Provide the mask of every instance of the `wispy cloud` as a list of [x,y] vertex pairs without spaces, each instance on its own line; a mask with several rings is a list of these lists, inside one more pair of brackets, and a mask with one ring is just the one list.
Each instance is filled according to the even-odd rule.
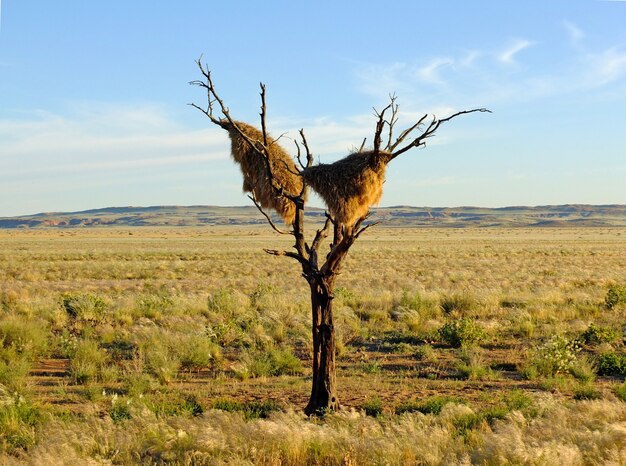
[[593,71],[598,84],[606,84],[618,80],[626,75],[626,50],[621,50],[617,48],[611,48],[589,58],[593,66],[592,72]]
[[566,20],[563,23],[563,24],[568,34],[570,40],[573,45],[577,45],[585,36],[585,34],[582,29],[580,29],[577,25],[570,21]]
[[33,174],[79,172],[90,172],[134,170],[163,166],[183,166],[194,162],[226,158],[228,153],[227,139],[219,131],[186,129],[178,126],[163,110],[151,106],[135,107],[120,107],[101,105],[99,110],[92,110],[97,106],[83,105],[74,109],[66,116],[44,112],[35,112],[20,119],[0,120],[0,153],[7,155],[0,160],[1,177],[19,176],[26,179]]
[[517,39],[498,55],[498,60],[505,64],[515,64],[515,56],[520,52],[531,46],[533,43],[525,39]]
[[420,67],[417,71],[418,76],[424,81],[430,83],[434,83],[439,84],[443,82],[443,81],[439,74],[442,68],[453,65],[454,61],[452,59],[445,57],[440,57],[432,60],[424,66]]

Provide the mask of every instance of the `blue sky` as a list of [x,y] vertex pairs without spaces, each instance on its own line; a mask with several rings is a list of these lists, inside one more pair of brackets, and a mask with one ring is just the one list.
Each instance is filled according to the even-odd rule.
[[445,124],[424,149],[408,152],[390,164],[381,205],[454,206],[467,205],[492,206],[579,203],[626,203],[626,1],[575,0],[477,1],[301,2],[275,1],[255,2],[76,0],[2,0],[0,26],[0,216],[130,205],[247,205],[238,169],[229,158],[228,136],[187,103],[204,103],[205,95],[187,82],[201,77],[194,62],[200,55],[213,72],[216,85],[237,119],[258,123],[260,81],[267,83],[268,123],[271,134],[294,136],[303,127],[318,161],[332,162],[374,133],[372,107],[383,108],[390,93],[397,93],[404,126],[427,112],[443,117],[457,110],[485,106],[495,113],[468,115]]

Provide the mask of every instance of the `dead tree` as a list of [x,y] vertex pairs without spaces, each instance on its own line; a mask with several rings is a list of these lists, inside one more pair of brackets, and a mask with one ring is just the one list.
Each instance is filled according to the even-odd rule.
[[[390,104],[380,112],[376,112],[377,119],[372,149],[365,151],[363,143],[360,150],[332,164],[313,165],[314,158],[303,130],[299,130],[301,144],[296,143],[299,168],[296,174],[303,182],[287,184],[282,181],[272,154],[273,139],[267,133],[266,122],[265,86],[261,83],[261,132],[255,136],[246,130],[247,125],[235,121],[214,87],[210,71],[198,59],[197,64],[204,79],[190,82],[204,89],[207,94],[207,107],[191,104],[206,115],[215,124],[221,126],[247,143],[263,163],[256,168],[262,172],[250,177],[270,184],[275,197],[288,199],[295,207],[290,231],[284,231],[277,227],[263,207],[276,208],[270,203],[260,204],[254,195],[257,187],[252,185],[247,188],[253,193],[251,199],[275,231],[294,236],[293,250],[264,249],[268,254],[292,258],[300,264],[302,275],[309,285],[312,315],[313,363],[311,396],[304,412],[310,415],[339,409],[336,382],[336,351],[333,318],[333,305],[335,282],[342,264],[354,242],[375,223],[364,224],[369,212],[369,207],[380,200],[386,166],[391,160],[413,148],[423,147],[427,138],[432,137],[441,124],[463,114],[489,111],[482,108],[458,112],[446,118],[439,119],[425,115],[413,125],[403,131],[394,139],[394,128],[398,118],[398,106],[394,95]],[[305,235],[304,213],[309,186],[318,192],[329,207],[325,222],[308,241]],[[332,232],[332,238],[327,252],[322,251],[322,245]],[[222,115],[220,119],[213,114],[216,104]],[[281,170],[293,171],[293,167],[287,162]],[[294,186],[300,189],[294,193]]]

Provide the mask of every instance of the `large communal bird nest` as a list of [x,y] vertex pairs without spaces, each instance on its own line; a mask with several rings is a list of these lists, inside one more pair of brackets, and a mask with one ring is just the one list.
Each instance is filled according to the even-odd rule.
[[320,164],[305,168],[302,172],[302,176],[308,186],[318,193],[327,206],[332,217],[337,223],[349,226],[353,225],[359,219],[367,215],[370,206],[378,204],[382,195],[382,188],[385,178],[385,173],[387,164],[391,158],[391,153],[383,151],[368,151],[353,153],[342,159],[330,164]]
[[254,148],[242,134],[246,136],[250,141],[259,143],[257,147],[264,146],[263,133],[256,128],[243,122],[222,120],[219,125],[228,131],[231,141],[231,154],[233,158],[239,165],[244,178],[243,185],[243,190],[252,193],[255,200],[264,208],[274,209],[283,219],[288,224],[292,224],[295,218],[296,205],[282,193],[294,196],[300,195],[303,184],[297,168],[293,160],[281,146],[268,135],[266,139],[266,155],[261,151]]

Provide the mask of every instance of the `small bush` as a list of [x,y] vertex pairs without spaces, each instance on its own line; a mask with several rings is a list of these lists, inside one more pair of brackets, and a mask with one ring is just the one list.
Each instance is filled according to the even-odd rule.
[[149,340],[143,348],[146,366],[148,373],[156,377],[159,382],[164,385],[168,384],[175,379],[181,366],[181,362],[179,356],[166,345],[159,345],[157,341]]
[[104,319],[108,306],[102,297],[96,295],[81,293],[70,293],[62,296],[62,305],[70,318],[87,322],[96,323],[100,322]]
[[596,376],[597,369],[594,361],[590,359],[586,354],[581,357],[575,362],[569,370],[570,374],[575,378],[581,382],[585,383],[589,383],[595,380]]
[[438,331],[439,336],[442,341],[454,347],[466,347],[476,345],[485,339],[486,335],[484,331],[473,319],[467,318],[461,318],[463,319],[453,320],[448,322],[441,327]]
[[164,312],[171,311],[174,306],[174,298],[167,293],[159,293],[157,294],[151,294],[141,297],[138,301],[138,306],[137,310],[140,316],[150,319],[160,319]]
[[293,353],[288,347],[284,349],[273,349],[262,353],[250,354],[243,358],[242,363],[242,367],[239,372],[241,377],[244,378],[248,375],[254,377],[290,375],[297,375],[302,373],[303,369],[302,363]]
[[616,306],[622,304],[626,304],[626,285],[613,285],[609,287],[609,288],[605,297],[605,305],[608,309],[612,309]]
[[487,366],[481,353],[477,350],[462,350],[461,361],[457,364],[457,368],[462,378],[470,380],[491,380],[496,378],[497,374],[494,370]]
[[86,340],[78,343],[74,354],[70,361],[70,375],[77,384],[85,384],[100,379],[108,360],[107,355],[101,350],[96,342],[91,340]]
[[12,316],[0,321],[0,348],[13,348],[17,354],[23,355],[28,359],[33,360],[45,353],[48,344],[46,328],[43,322],[27,320]]
[[43,422],[43,414],[39,408],[28,401],[22,396],[16,393],[11,394],[0,384],[0,452],[7,452],[10,454],[15,454],[26,450],[34,444],[36,439],[36,428]]
[[277,402],[273,400],[261,401],[240,402],[235,400],[225,399],[215,400],[212,406],[213,409],[216,409],[229,412],[242,412],[244,419],[249,420],[261,418],[267,418],[271,412],[278,411],[281,409]]
[[419,412],[426,414],[431,414],[438,415],[446,404],[451,403],[459,403],[459,399],[443,396],[435,396],[426,400],[402,403],[396,407],[395,412],[399,415],[404,413]]
[[226,318],[236,316],[247,303],[243,302],[242,296],[238,295],[235,291],[228,289],[219,289],[207,297],[207,306],[209,314],[217,314]]
[[623,402],[626,402],[626,382],[624,382],[624,383],[616,385],[613,389],[614,394]]
[[511,410],[524,410],[530,407],[533,403],[533,398],[522,390],[516,389],[505,395],[504,400],[507,407]]
[[18,353],[13,346],[8,348],[0,348],[0,387],[4,386],[8,389],[13,392],[22,390],[26,385],[26,379],[32,366],[32,361],[23,355]]
[[581,341],[586,344],[593,345],[603,343],[609,343],[615,341],[618,337],[618,333],[611,328],[598,326],[592,323],[581,335],[580,338]]
[[475,413],[470,413],[459,416],[451,421],[456,430],[458,435],[462,437],[467,437],[468,434],[483,423],[485,419],[483,415]]
[[185,339],[182,345],[179,349],[181,368],[191,370],[197,370],[217,364],[222,358],[221,350],[217,344],[209,341],[208,337],[196,336],[192,336]]
[[204,411],[204,407],[193,394],[189,394],[185,395],[178,391],[169,391],[167,392],[159,392],[143,397],[143,401],[148,409],[158,416],[179,416],[192,417],[201,415]]
[[129,419],[132,417],[130,410],[130,399],[126,400],[126,402],[117,398],[115,395],[112,399],[111,406],[108,411],[109,416],[114,422],[118,422]]
[[558,335],[554,335],[547,341],[536,348],[532,354],[531,360],[529,365],[533,367],[528,372],[535,372],[539,375],[551,377],[561,373],[569,372],[572,367],[576,364],[578,355],[581,348],[576,340],[571,340],[563,336]]
[[626,355],[613,352],[606,352],[599,355],[597,359],[597,371],[598,375],[626,375]]
[[596,400],[602,398],[601,392],[593,386],[585,384],[575,389],[573,397],[576,400]]
[[380,398],[376,396],[362,404],[362,408],[366,415],[373,417],[378,417],[382,415],[383,410],[383,406],[382,402]]

